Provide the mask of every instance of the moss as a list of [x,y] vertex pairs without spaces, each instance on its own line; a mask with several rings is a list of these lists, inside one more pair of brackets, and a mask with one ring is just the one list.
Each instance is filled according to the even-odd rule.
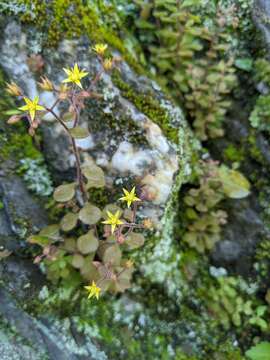
[[121,76],[118,71],[114,71],[112,75],[112,79],[114,84],[120,89],[122,95],[133,103],[139,110],[150,118],[154,122],[160,126],[165,136],[173,142],[178,144],[178,128],[172,127],[169,123],[169,117],[167,111],[159,105],[158,101],[151,96],[151,94],[147,94],[139,93],[132,88],[132,87],[122,80]]
[[0,134],[0,158],[3,160],[12,159],[10,158],[19,160],[25,158],[30,158],[35,159],[39,157],[40,153],[33,144],[33,140],[29,135],[25,133],[25,129],[24,126],[16,125],[13,129],[7,130],[4,134]]
[[244,160],[244,150],[241,148],[234,146],[236,145],[230,144],[224,151],[224,156],[225,160],[228,160],[232,162],[239,162],[239,163]]
[[[97,1],[93,3],[86,2],[83,0],[56,0],[48,2],[42,2],[38,0],[18,0],[19,3],[26,5],[27,11],[21,17],[21,21],[35,25],[43,34],[47,34],[45,37],[44,45],[53,47],[57,45],[62,38],[74,38],[86,34],[92,42],[103,42],[107,43],[116,49],[120,51],[124,59],[137,71],[141,73],[143,72],[142,68],[134,58],[127,50],[123,44],[122,40],[117,36],[111,26],[102,22],[100,14],[96,10],[105,11],[106,7],[102,6],[102,2]],[[117,14],[117,8],[115,10]]]
[[118,136],[123,139],[125,139],[125,134],[128,134],[128,139],[133,145],[138,144],[142,146],[148,144],[145,134],[141,128],[133,121],[131,117],[122,114],[116,117],[114,109],[109,113],[105,114],[103,110],[108,103],[100,101],[99,103],[89,100],[87,108],[92,110],[87,112],[87,116],[91,119],[91,131],[96,133],[103,132],[109,129],[113,129],[114,136],[117,138]]
[[100,208],[104,208],[105,206],[111,202],[110,199],[110,193],[103,188],[91,188],[88,192],[90,201]]
[[262,164],[264,164],[264,160],[260,150],[258,149],[257,144],[256,136],[254,131],[252,129],[251,131],[248,138],[248,146],[249,144],[248,150],[251,157],[255,160]]
[[13,99],[5,90],[5,84],[6,80],[5,75],[0,68],[0,89],[2,89],[2,93],[0,101],[0,115],[1,119],[0,126],[0,158],[2,161],[8,159],[19,160],[26,157],[32,158],[36,158],[41,155],[38,150],[34,146],[32,138],[26,133],[26,129],[22,122],[16,124],[11,126],[5,124],[8,117],[5,113],[8,110],[16,108],[16,105]]

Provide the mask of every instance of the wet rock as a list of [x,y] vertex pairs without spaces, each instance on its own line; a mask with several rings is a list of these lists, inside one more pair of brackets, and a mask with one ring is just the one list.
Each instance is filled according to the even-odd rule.
[[47,216],[45,211],[42,207],[30,194],[21,178],[10,174],[9,176],[0,178],[0,192],[4,207],[6,226],[10,226],[10,228],[14,234],[22,238],[25,236],[28,230],[36,231],[47,225]]
[[251,269],[253,257],[256,246],[262,238],[266,231],[264,224],[261,218],[260,209],[255,196],[248,197],[250,198],[234,201],[230,201],[226,210],[227,210],[229,215],[227,224],[222,235],[222,240],[218,242],[212,254],[212,258],[216,266],[225,267],[231,271],[235,271],[242,275],[248,275]]

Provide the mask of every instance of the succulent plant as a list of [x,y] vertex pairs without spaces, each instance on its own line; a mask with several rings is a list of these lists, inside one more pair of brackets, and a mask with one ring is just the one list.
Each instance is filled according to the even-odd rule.
[[[19,121],[25,116],[28,121],[30,135],[34,136],[44,114],[50,113],[63,128],[70,142],[76,163],[76,177],[73,182],[61,184],[54,190],[53,199],[62,208],[64,213],[58,224],[52,224],[44,228],[37,234],[33,235],[28,238],[29,243],[41,246],[43,252],[34,259],[35,263],[43,262],[47,271],[48,278],[55,282],[63,279],[74,281],[77,285],[87,280],[91,285],[85,287],[89,294],[89,298],[95,296],[98,300],[100,291],[122,292],[129,288],[134,264],[124,255],[129,251],[144,246],[144,236],[137,231],[145,226],[136,223],[136,216],[137,208],[142,202],[135,192],[137,188],[133,186],[131,190],[123,189],[123,195],[119,200],[127,205],[125,211],[115,204],[108,204],[102,209],[92,203],[90,193],[93,188],[100,189],[106,186],[105,175],[101,167],[97,166],[93,161],[87,164],[81,163],[80,149],[76,143],[76,139],[82,139],[89,136],[88,130],[80,126],[80,112],[85,105],[84,99],[94,97],[90,90],[91,86],[100,79],[101,73],[97,74],[88,87],[84,89],[82,83],[88,72],[81,70],[76,63],[73,68],[63,70],[67,75],[60,86],[56,86],[47,78],[43,77],[38,85],[44,90],[53,92],[57,99],[51,107],[45,107],[40,104],[38,95],[32,100],[23,95],[23,91],[13,82],[7,86],[7,90],[10,94],[24,99],[25,105],[18,109],[24,113],[18,112],[9,119],[8,123],[12,124]],[[105,53],[108,45],[102,44],[97,44],[94,49],[98,56],[104,72],[112,69],[115,64],[114,58],[106,62]],[[55,113],[54,108],[57,103],[67,102],[70,110],[59,116]],[[70,127],[66,126],[69,121],[74,124]],[[105,227],[100,225],[101,219]]]

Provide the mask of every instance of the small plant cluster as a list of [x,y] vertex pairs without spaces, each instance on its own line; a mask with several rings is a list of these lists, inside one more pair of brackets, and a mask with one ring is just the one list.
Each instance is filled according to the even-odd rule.
[[255,63],[255,82],[258,83],[260,88],[263,89],[263,94],[258,97],[254,108],[250,115],[249,120],[252,126],[257,129],[261,131],[265,131],[270,132],[270,97],[269,93],[270,89],[270,62],[265,59],[258,59]]
[[[83,280],[91,283],[85,287],[89,294],[89,298],[94,297],[99,298],[100,292],[108,290],[115,292],[121,292],[130,287],[130,282],[133,270],[133,263],[130,259],[122,257],[126,251],[136,249],[143,245],[144,237],[138,230],[144,228],[143,224],[136,223],[137,208],[147,196],[142,194],[141,199],[137,196],[135,186],[129,191],[123,188],[123,195],[119,200],[127,204],[127,208],[123,210],[115,204],[107,204],[102,210],[91,202],[89,191],[94,188],[99,189],[105,187],[105,176],[103,170],[93,162],[81,163],[81,155],[77,140],[89,137],[88,129],[80,125],[80,115],[85,106],[85,100],[90,98],[99,99],[99,95],[92,91],[94,86],[100,78],[103,72],[110,71],[116,64],[118,59],[105,57],[107,45],[98,43],[94,48],[102,65],[102,70],[96,74],[88,87],[83,87],[82,83],[89,74],[85,70],[81,70],[77,63],[71,69],[64,69],[66,76],[60,86],[56,86],[46,77],[42,77],[39,86],[44,90],[53,92],[57,99],[51,107],[40,105],[38,95],[32,100],[26,97],[21,89],[13,82],[7,85],[7,91],[12,95],[23,98],[25,105],[20,107],[8,120],[9,124],[16,123],[22,119],[27,119],[29,126],[29,134],[33,136],[41,122],[44,115],[50,113],[63,128],[69,138],[76,164],[76,178],[74,182],[61,184],[54,190],[53,197],[65,213],[59,224],[53,224],[44,228],[37,234],[30,236],[27,240],[32,244],[37,244],[42,247],[42,254],[35,258],[35,263],[42,263],[46,267],[48,278],[55,282],[62,279],[66,279],[71,283],[80,284]],[[65,104],[68,110],[60,116],[56,115],[55,108],[60,102],[63,108]]]
[[209,138],[215,138],[223,135],[222,123],[230,104],[227,96],[236,85],[237,81],[235,74],[234,59],[230,54],[230,33],[228,29],[237,27],[238,23],[234,8],[226,9],[227,13],[218,8],[215,18],[211,20],[212,24],[210,27],[205,25],[201,17],[197,15],[198,11],[198,1],[176,1],[167,0],[154,2],[146,1],[138,1],[140,12],[140,17],[135,23],[139,31],[140,41],[144,45],[146,54],[150,53],[150,62],[163,84],[168,85],[177,99],[180,97],[193,123],[197,136],[202,140]]
[[227,223],[227,213],[220,209],[220,203],[227,198],[241,198],[249,195],[249,184],[245,177],[235,170],[232,170],[223,165],[219,166],[219,163],[211,160],[206,162],[201,162],[201,166],[198,169],[199,187],[191,188],[188,193],[184,198],[184,202],[186,206],[185,217],[186,215],[186,231],[183,236],[183,240],[191,247],[196,249],[199,253],[203,253],[213,248],[216,243],[220,240],[222,226]]
[[227,277],[221,277],[217,278],[217,286],[211,286],[207,291],[207,305],[210,313],[216,317],[225,329],[229,329],[232,324],[237,327],[241,327],[245,324],[258,327],[262,331],[266,331],[269,327],[267,322],[264,317],[266,316],[267,310],[267,306],[263,305],[255,305],[250,299],[246,300],[242,294],[239,285],[239,279],[231,276]]

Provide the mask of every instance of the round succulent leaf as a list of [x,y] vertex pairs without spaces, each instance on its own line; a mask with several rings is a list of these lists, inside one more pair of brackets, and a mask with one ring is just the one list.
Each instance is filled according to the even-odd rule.
[[77,250],[77,246],[76,239],[71,237],[69,238],[65,238],[63,246],[65,250],[67,250],[69,252],[75,252]]
[[87,129],[77,126],[69,130],[70,133],[73,138],[77,139],[81,139],[85,138],[89,136],[89,133]]
[[109,246],[105,249],[103,254],[102,259],[105,264],[119,265],[121,260],[122,254],[122,253],[118,244],[114,244],[114,245]]
[[66,232],[70,231],[76,227],[78,219],[78,214],[76,214],[69,212],[71,213],[68,213],[61,219],[60,226],[62,230]]
[[84,263],[82,267],[80,267],[80,272],[83,278],[90,282],[94,281],[96,282],[100,277],[100,275],[96,267],[93,265],[91,256],[90,258],[88,255],[85,259],[84,257]]
[[96,238],[93,230],[90,230],[87,234],[80,236],[77,240],[77,247],[79,251],[83,254],[86,254],[93,253],[98,249],[99,243],[98,239]]
[[74,256],[73,254],[71,265],[72,263],[72,266],[78,269],[83,267],[84,265],[84,257],[80,254],[75,254]]
[[101,288],[102,292],[105,292],[112,289],[114,284],[114,281],[110,279],[105,279],[99,282],[99,287]]
[[126,239],[125,244],[129,247],[127,248],[131,250],[136,249],[140,247],[143,246],[145,239],[143,235],[141,234],[132,232]]
[[107,204],[104,208],[102,212],[102,216],[105,220],[106,219],[108,218],[107,211],[112,212],[110,213],[115,214],[118,210],[119,212],[119,217],[121,217],[123,213],[123,211],[119,206],[114,203],[110,204]]
[[39,233],[40,236],[44,236],[49,237],[49,238],[54,240],[58,240],[60,236],[59,229],[59,225],[57,224],[51,224],[53,225],[49,225],[43,228]]
[[87,189],[94,188],[101,188],[105,186],[105,176],[103,171],[102,168],[99,167],[95,165],[93,165],[83,166],[82,171],[83,175],[85,176],[87,180],[87,184],[86,185]]
[[75,114],[71,112],[67,112],[62,116],[62,120],[65,122],[70,122],[75,120]]
[[58,186],[55,190],[53,195],[54,199],[58,202],[67,202],[71,200],[74,197],[75,193],[75,183],[69,183],[71,184],[66,184]]
[[63,278],[68,278],[69,274],[70,273],[68,268],[63,268],[60,272],[60,276]]
[[89,203],[86,203],[84,207],[80,210],[79,215],[79,219],[85,224],[89,225],[93,225],[97,223],[100,220],[101,216],[101,210],[97,207]]
[[116,292],[123,292],[131,287],[131,285],[130,280],[126,279],[118,279],[114,281],[114,286],[112,290]]

